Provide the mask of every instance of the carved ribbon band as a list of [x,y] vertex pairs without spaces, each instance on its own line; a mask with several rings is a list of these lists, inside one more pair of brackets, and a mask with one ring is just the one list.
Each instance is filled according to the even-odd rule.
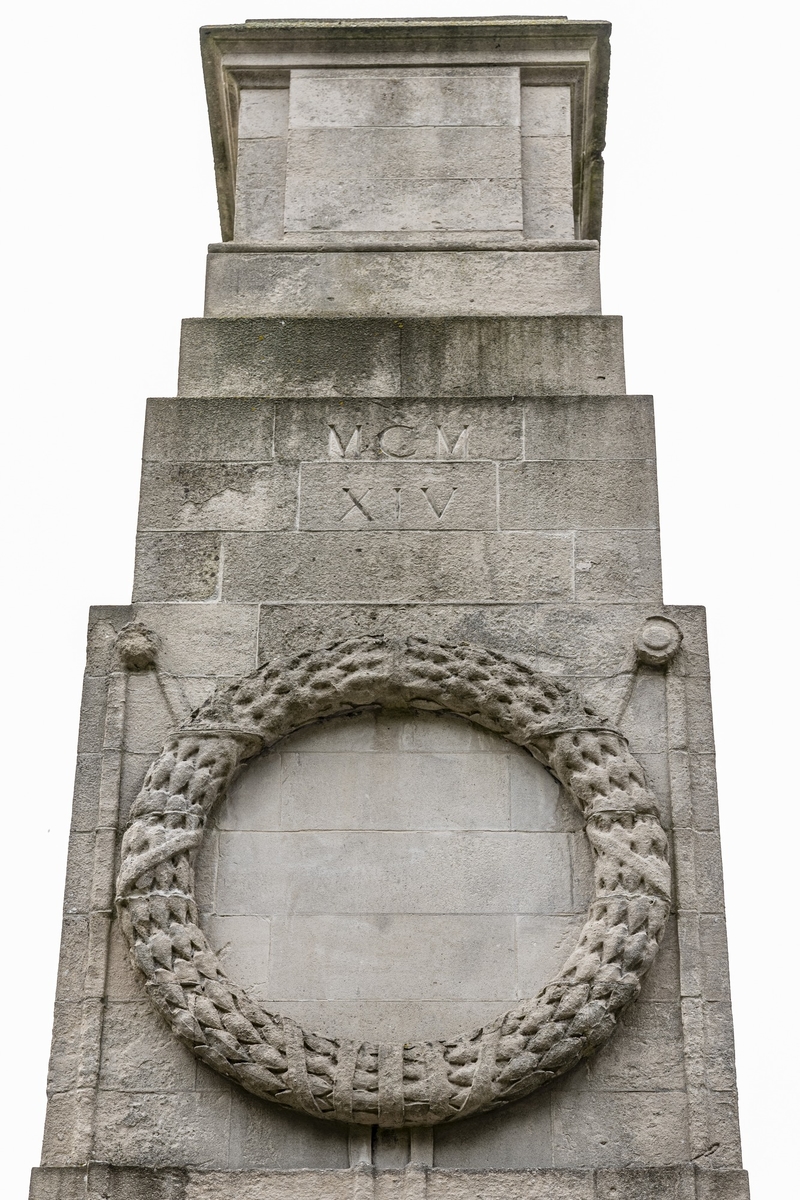
[[[190,726],[171,737],[148,773],[124,837],[116,898],[122,927],[152,1001],[179,1038],[203,1061],[259,1096],[324,1119],[389,1126],[438,1124],[500,1107],[563,1074],[609,1039],[621,1011],[637,997],[667,921],[671,889],[666,837],[653,796],[622,735],[606,725],[573,689],[532,669],[527,663],[481,647],[364,636],[276,660],[214,695],[193,717]],[[452,711],[528,749],[557,778],[580,808],[595,857],[595,897],[576,947],[558,974],[534,998],[521,1001],[481,1029],[444,1041],[370,1045],[308,1033],[290,1019],[264,1010],[227,977],[200,928],[193,892],[193,861],[211,811],[244,761],[303,725],[370,706]]]

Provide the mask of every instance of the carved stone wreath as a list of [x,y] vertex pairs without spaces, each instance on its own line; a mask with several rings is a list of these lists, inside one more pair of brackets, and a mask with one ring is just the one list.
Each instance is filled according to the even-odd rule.
[[[642,771],[620,733],[609,727],[573,689],[518,660],[469,644],[438,645],[417,637],[395,642],[381,637],[360,637],[276,660],[214,695],[168,743],[150,769],[124,835],[116,898],[121,924],[152,1001],[175,1033],[201,1060],[257,1095],[322,1119],[394,1127],[449,1122],[503,1106],[566,1072],[608,1040],[622,1010],[636,998],[665,926],[671,900],[667,839]],[[319,720],[373,706],[448,711],[468,719],[525,748],[559,780],[581,810],[595,858],[595,897],[576,947],[558,974],[534,998],[520,1001],[488,1025],[445,1041],[370,1044],[308,1033],[288,1017],[266,1011],[228,979],[199,925],[193,890],[193,862],[208,817],[243,762],[300,727]]]

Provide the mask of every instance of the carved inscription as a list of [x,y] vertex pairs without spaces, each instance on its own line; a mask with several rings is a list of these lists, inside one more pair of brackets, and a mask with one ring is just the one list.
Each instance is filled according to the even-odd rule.
[[399,422],[383,426],[373,437],[364,437],[362,424],[349,427],[328,423],[327,430],[328,456],[330,460],[356,460],[366,457],[372,458],[377,452],[378,459],[391,460],[419,459],[428,460],[432,457],[431,450],[435,446],[433,457],[437,461],[467,461],[469,457],[469,441],[470,427],[467,423],[449,432],[442,424],[435,424],[432,429]]
[[496,477],[493,464],[460,462],[438,463],[403,461],[380,462],[368,461],[355,462],[342,457],[337,462],[325,464],[303,463],[301,469],[300,498],[300,528],[323,530],[422,530],[493,529],[497,528]]

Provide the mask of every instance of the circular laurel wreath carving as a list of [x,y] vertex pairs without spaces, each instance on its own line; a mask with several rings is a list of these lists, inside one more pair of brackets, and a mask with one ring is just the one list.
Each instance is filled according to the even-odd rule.
[[[469,644],[438,645],[419,638],[360,637],[271,661],[256,672],[217,692],[167,744],[149,771],[124,836],[116,897],[122,928],[153,1003],[177,1035],[202,1061],[261,1097],[323,1119],[392,1127],[449,1122],[505,1106],[571,1069],[608,1040],[622,1011],[636,998],[664,929],[671,901],[667,841],[654,798],[622,735],[607,725],[573,689],[518,660]],[[576,947],[556,976],[534,998],[523,1000],[484,1027],[445,1041],[371,1044],[308,1033],[288,1017],[266,1011],[227,977],[199,925],[193,890],[193,861],[213,807],[244,761],[298,728],[323,719],[374,706],[450,711],[497,733],[528,750],[565,787],[581,811],[595,860],[595,896]]]

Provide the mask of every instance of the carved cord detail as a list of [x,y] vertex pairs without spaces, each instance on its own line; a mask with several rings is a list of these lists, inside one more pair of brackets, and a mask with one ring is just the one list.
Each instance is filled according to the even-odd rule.
[[[671,880],[666,837],[653,796],[622,735],[604,723],[575,690],[524,663],[483,647],[441,645],[414,638],[361,637],[270,661],[258,671],[217,692],[167,744],[148,772],[123,840],[116,899],[122,927],[151,999],[176,1034],[204,1062],[259,1096],[323,1119],[390,1126],[439,1124],[501,1107],[568,1071],[609,1039],[621,1011],[635,999],[655,955],[669,913]],[[192,865],[208,816],[243,762],[303,725],[377,704],[387,708],[441,710],[460,715],[526,748],[562,783],[582,812],[595,859],[595,896],[577,945],[557,975],[535,997],[521,1001],[486,1026],[448,1041],[363,1044],[306,1032],[290,1019],[264,1009],[228,978],[199,926]]]

